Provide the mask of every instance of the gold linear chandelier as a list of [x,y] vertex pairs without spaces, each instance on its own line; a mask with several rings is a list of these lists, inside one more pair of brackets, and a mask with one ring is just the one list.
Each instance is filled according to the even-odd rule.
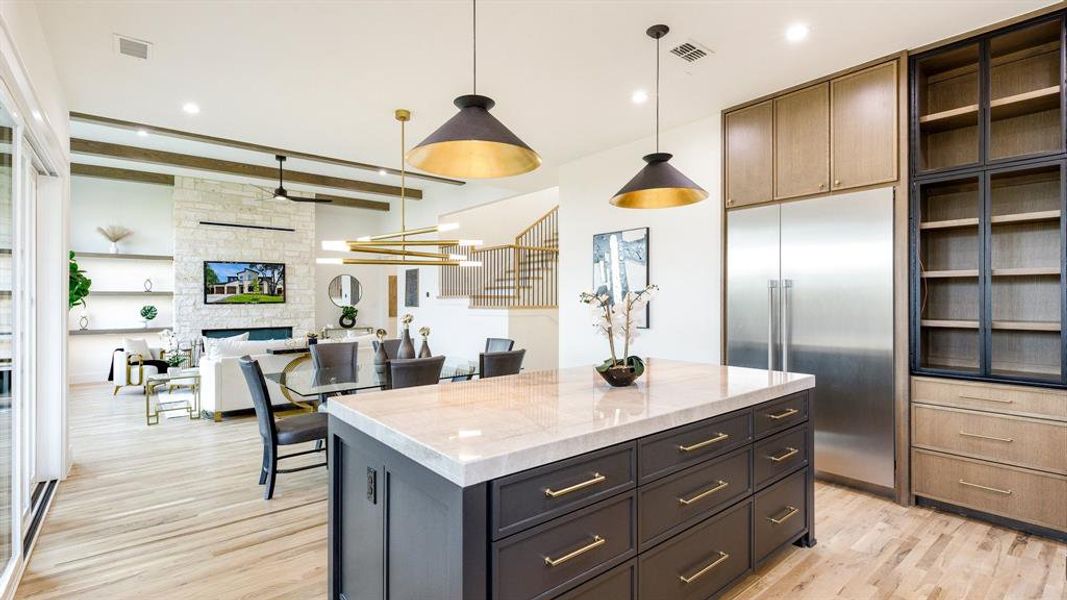
[[[451,231],[460,227],[455,223],[444,223],[432,226],[412,229],[406,229],[406,172],[404,156],[405,151],[406,123],[412,117],[409,110],[397,109],[394,116],[401,126],[400,145],[401,153],[400,190],[401,232],[358,237],[354,240],[336,240],[322,241],[321,250],[383,255],[395,258],[319,258],[315,261],[319,264],[354,265],[452,266],[471,267],[482,267],[481,261],[468,260],[467,255],[440,251],[441,247],[454,247],[469,248],[482,245],[482,240],[451,239],[409,240],[409,236],[414,236]],[[408,250],[408,247],[437,248],[436,252],[424,250]]]

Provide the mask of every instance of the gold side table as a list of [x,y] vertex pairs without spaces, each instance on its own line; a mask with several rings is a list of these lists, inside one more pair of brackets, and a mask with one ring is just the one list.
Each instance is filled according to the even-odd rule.
[[[145,382],[145,408],[146,424],[150,426],[159,423],[159,413],[183,410],[187,412],[191,421],[201,419],[200,410],[200,374],[198,369],[171,370],[166,373],[148,376]],[[157,390],[162,387],[166,387],[168,391],[174,388],[189,388],[191,395],[191,399],[174,400],[165,401],[160,398]]]

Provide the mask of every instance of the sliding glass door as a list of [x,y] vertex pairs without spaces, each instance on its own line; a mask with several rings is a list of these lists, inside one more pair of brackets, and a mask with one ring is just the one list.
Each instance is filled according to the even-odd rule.
[[15,376],[18,371],[15,308],[15,282],[18,281],[13,252],[16,240],[15,197],[16,170],[19,165],[15,157],[15,150],[17,146],[15,125],[9,113],[0,105],[0,567],[6,570],[12,558],[13,526],[15,521],[13,476],[14,468],[14,413],[16,385],[20,383]]

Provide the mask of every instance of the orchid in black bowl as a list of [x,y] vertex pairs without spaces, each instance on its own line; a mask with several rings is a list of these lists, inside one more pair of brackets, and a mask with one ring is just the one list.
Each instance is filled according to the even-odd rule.
[[[651,284],[638,291],[628,291],[619,301],[615,301],[610,293],[581,292],[580,301],[591,306],[593,314],[593,326],[608,339],[610,353],[610,357],[594,368],[600,375],[612,387],[623,387],[631,385],[644,373],[645,365],[641,357],[629,355],[630,344],[637,335],[636,317],[659,289],[657,285]],[[617,351],[617,340],[623,344],[621,356]]]

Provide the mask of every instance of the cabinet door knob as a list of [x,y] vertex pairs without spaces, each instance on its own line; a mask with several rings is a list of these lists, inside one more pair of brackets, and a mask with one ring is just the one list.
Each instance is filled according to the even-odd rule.
[[834,186],[840,186],[841,184],[840,180],[834,180],[833,183]]
[[825,189],[826,185],[825,183],[821,183],[818,185],[818,189],[822,190]]

